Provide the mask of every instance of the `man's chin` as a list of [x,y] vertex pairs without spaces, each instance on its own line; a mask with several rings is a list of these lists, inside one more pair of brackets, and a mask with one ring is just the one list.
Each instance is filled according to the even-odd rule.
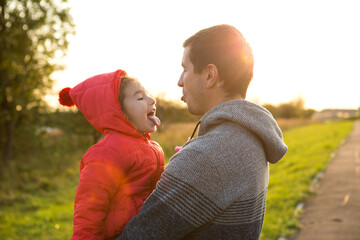
[[188,103],[188,110],[190,114],[195,115],[203,115],[203,113],[197,109],[196,110],[193,106],[192,108]]

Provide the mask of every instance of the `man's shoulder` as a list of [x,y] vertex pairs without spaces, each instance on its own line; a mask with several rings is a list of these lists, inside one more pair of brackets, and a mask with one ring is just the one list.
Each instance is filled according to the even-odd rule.
[[189,143],[189,148],[203,153],[211,156],[215,157],[219,155],[230,154],[234,154],[243,153],[248,150],[251,151],[263,151],[263,147],[261,141],[258,136],[248,129],[240,125],[236,124],[232,122],[226,122],[215,127],[210,130],[205,134],[198,137],[190,144]]
[[208,174],[209,172],[216,171],[216,167],[214,165],[212,158],[206,150],[202,144],[198,144],[199,141],[195,141],[195,138],[189,142],[177,153],[171,158],[169,163],[166,167],[167,172],[181,177],[182,176],[187,175],[191,176],[197,175]]

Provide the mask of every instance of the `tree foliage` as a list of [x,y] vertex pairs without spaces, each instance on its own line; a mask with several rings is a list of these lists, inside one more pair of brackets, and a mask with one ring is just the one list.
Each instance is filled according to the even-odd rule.
[[91,136],[93,140],[92,143],[94,144],[98,142],[104,135],[94,129],[91,125],[85,118],[82,114],[76,107],[70,108],[62,107],[54,112],[47,112],[42,114],[42,118],[44,119],[43,126],[45,126],[54,129],[59,129],[65,134],[69,135],[71,134],[81,136]]
[[13,142],[16,135],[16,130],[26,123],[23,119],[31,119],[46,104],[41,101],[47,90],[51,88],[53,82],[50,76],[55,70],[60,70],[62,66],[55,60],[65,55],[68,45],[67,35],[74,34],[74,24],[67,4],[67,0],[0,0],[0,44],[1,48],[0,55],[0,144],[1,156],[5,165],[9,160]]
[[162,124],[165,125],[168,123],[183,122],[194,122],[200,120],[200,116],[196,116],[189,113],[186,107],[184,107],[173,101],[164,99],[162,98],[157,98],[156,101],[157,115],[161,120]]
[[288,118],[286,119],[293,118],[310,118],[315,112],[315,110],[311,109],[305,109],[305,102],[302,98],[298,98],[286,103],[282,103],[276,106],[271,104],[264,104],[263,107],[264,107],[271,112],[275,119],[276,118]]

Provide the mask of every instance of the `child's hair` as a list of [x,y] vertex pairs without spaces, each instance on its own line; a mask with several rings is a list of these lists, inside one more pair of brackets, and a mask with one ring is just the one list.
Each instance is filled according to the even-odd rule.
[[122,76],[120,87],[119,96],[119,100],[121,105],[121,109],[124,114],[126,115],[126,109],[123,103],[126,96],[125,91],[129,84],[134,82],[138,82],[138,80],[134,78],[126,76],[124,76],[123,78]]

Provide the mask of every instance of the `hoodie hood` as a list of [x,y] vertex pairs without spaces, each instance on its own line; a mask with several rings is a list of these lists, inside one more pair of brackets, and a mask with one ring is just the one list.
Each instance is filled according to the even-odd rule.
[[279,161],[284,156],[288,149],[283,140],[282,133],[277,123],[269,111],[262,107],[246,100],[232,100],[230,101],[224,102],[214,107],[210,110],[202,117],[199,132],[199,136],[209,131],[211,128],[224,122],[233,122],[249,130],[261,140],[267,157],[267,161],[273,164]]
[[126,75],[126,72],[122,70],[118,70],[110,73],[101,74],[91,77],[82,82],[70,90],[69,95],[74,103],[89,123],[99,132],[107,134],[108,132],[115,131],[123,133],[134,137],[143,138],[143,137],[129,121],[121,109],[119,98],[121,78]]

